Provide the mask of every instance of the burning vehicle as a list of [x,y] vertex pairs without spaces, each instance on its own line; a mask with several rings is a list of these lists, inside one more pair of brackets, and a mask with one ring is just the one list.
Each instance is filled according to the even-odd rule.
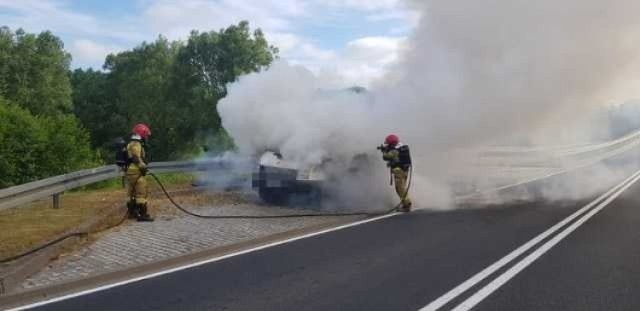
[[[259,158],[257,167],[252,176],[252,187],[265,202],[273,204],[299,204],[321,206],[323,202],[342,199],[344,192],[340,189],[345,187],[344,182],[357,183],[354,179],[363,178],[372,171],[371,163],[369,154],[335,155],[324,157],[320,163],[312,165],[299,164],[278,151],[265,151]],[[355,86],[347,89],[331,90],[318,90],[317,94],[324,96],[341,96],[345,94],[356,94],[361,96],[367,94],[367,88]]]
[[319,202],[322,195],[322,188],[324,177],[320,174],[314,174],[316,167],[311,167],[299,169],[292,163],[285,161],[279,152],[266,152],[260,159],[257,171],[252,174],[252,187],[259,195],[261,199],[270,204],[287,204],[293,199],[305,199],[310,202]]
[[259,195],[261,199],[270,204],[286,205],[291,204],[321,207],[327,203],[345,199],[344,190],[346,184],[353,185],[362,184],[362,180],[371,178],[373,171],[369,154],[357,154],[346,161],[337,157],[325,159],[320,164],[301,167],[277,152],[266,152],[260,159],[258,166],[252,175],[252,187]]

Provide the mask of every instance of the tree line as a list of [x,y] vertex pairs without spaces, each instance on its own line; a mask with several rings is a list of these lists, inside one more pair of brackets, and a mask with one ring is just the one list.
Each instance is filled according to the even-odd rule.
[[216,31],[201,32],[193,30],[185,41],[170,41],[161,35],[154,42],[144,42],[130,50],[108,55],[101,70],[81,69],[70,70],[71,55],[64,50],[63,42],[48,30],[39,34],[27,33],[20,29],[14,31],[5,26],[0,28],[0,188],[102,164],[112,162],[114,139],[127,137],[132,125],[139,122],[148,123],[152,129],[152,138],[149,145],[150,153],[156,161],[182,159],[202,151],[203,146],[220,151],[233,148],[233,143],[222,126],[216,107],[218,101],[226,95],[228,83],[235,81],[241,75],[266,69],[278,55],[277,48],[269,44],[260,29],[251,30],[247,21]]

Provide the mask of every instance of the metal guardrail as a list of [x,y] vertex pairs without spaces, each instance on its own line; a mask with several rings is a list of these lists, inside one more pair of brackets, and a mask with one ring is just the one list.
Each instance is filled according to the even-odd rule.
[[[11,208],[17,207],[21,205],[52,196],[54,208],[57,208],[60,193],[87,185],[121,176],[122,174],[118,167],[114,165],[110,165],[96,168],[83,170],[56,176],[8,188],[0,189],[0,211]],[[222,169],[230,167],[228,162],[222,161],[215,159],[194,161],[158,162],[152,163],[148,166],[156,173],[187,172],[203,170]]]
[[619,138],[613,140],[597,143],[592,143],[569,145],[543,146],[501,146],[485,147],[474,152],[480,156],[534,156],[539,155],[546,156],[559,157],[589,152],[602,149],[613,145],[617,145],[640,139],[640,130],[638,130],[627,134]]
[[[72,189],[117,177],[122,175],[117,166],[111,165],[74,172],[28,183],[0,190],[0,211],[18,206],[51,196],[53,197],[53,206],[57,207],[59,200],[59,194]],[[627,150],[640,143],[640,130],[612,141],[596,144],[569,148],[555,155],[564,158],[583,159],[588,158],[600,159],[616,155]],[[148,166],[156,173],[185,172],[211,170],[230,169],[233,165],[228,161],[213,158],[197,161],[154,162]],[[528,152],[518,151],[519,158]],[[536,153],[536,150],[529,150],[529,153]],[[513,153],[514,151],[508,151],[505,153]]]

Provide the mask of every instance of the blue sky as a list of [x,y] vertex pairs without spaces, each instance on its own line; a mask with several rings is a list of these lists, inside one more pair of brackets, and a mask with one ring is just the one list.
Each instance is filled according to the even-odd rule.
[[369,80],[383,74],[385,67],[397,59],[398,52],[418,20],[418,16],[402,5],[401,0],[184,0],[114,0],[110,1],[34,0],[0,0],[0,24],[33,32],[51,30],[65,42],[65,47],[73,56],[73,67],[87,67],[100,68],[107,54],[129,49],[144,41],[151,41],[161,34],[173,40],[185,39],[191,29],[206,30],[217,30],[244,19],[249,20],[252,26],[262,28],[270,41],[281,49],[281,57],[293,63],[304,65],[317,73],[336,72],[347,83],[357,82],[366,85]]

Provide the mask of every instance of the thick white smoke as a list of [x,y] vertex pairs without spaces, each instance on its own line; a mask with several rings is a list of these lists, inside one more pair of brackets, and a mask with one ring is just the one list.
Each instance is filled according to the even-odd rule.
[[[217,105],[225,127],[233,137],[242,155],[257,155],[267,150],[278,151],[286,158],[286,165],[301,169],[322,165],[333,176],[349,170],[353,157],[358,154],[375,152],[375,146],[380,143],[380,136],[384,132],[372,123],[374,101],[369,94],[360,94],[349,91],[339,91],[329,88],[308,70],[300,66],[292,66],[283,61],[278,61],[267,71],[242,77],[238,82],[228,86],[228,96]],[[362,208],[374,203],[390,203],[392,195],[387,184],[386,169],[381,160],[367,168],[373,170],[365,175],[351,176],[342,176],[331,181],[328,188],[336,199],[358,205],[357,208]]]
[[[485,141],[516,131],[530,131],[546,125],[566,125],[566,119],[577,118],[588,113],[589,108],[609,102],[616,89],[638,70],[638,49],[640,45],[640,21],[636,17],[640,10],[640,2],[629,0],[604,1],[594,0],[533,1],[519,0],[492,0],[486,1],[436,0],[432,1],[415,1],[414,6],[423,12],[422,19],[399,66],[391,72],[395,82],[381,91],[383,100],[393,103],[402,114],[400,118],[404,124],[422,124],[421,129],[410,133],[410,138],[426,140],[426,147],[441,149],[452,144],[466,145]],[[424,136],[424,130],[432,133]]]
[[266,72],[241,77],[238,83],[230,85],[228,95],[218,106],[225,127],[236,141],[242,153],[250,153],[267,149],[278,150],[289,158],[302,165],[319,163],[326,157],[334,157],[338,155],[352,155],[359,152],[374,150],[375,143],[379,143],[380,137],[368,132],[376,128],[371,117],[375,114],[372,100],[369,95],[359,95],[354,92],[326,90],[318,79],[308,70],[300,66],[291,66],[283,61],[278,61]]
[[[412,147],[417,172],[412,192],[422,206],[441,206],[450,200],[448,173],[457,164],[450,151],[485,145],[506,138],[517,136],[527,141],[552,141],[559,136],[575,138],[576,132],[564,130],[572,120],[587,115],[589,110],[620,96],[616,90],[629,88],[622,85],[638,70],[640,50],[640,2],[632,0],[603,1],[599,0],[489,0],[485,1],[432,0],[410,2],[411,7],[421,12],[421,20],[398,63],[366,93],[340,92],[324,89],[331,81],[322,81],[306,69],[278,60],[268,71],[243,77],[229,87],[228,96],[217,105],[225,126],[244,154],[254,154],[266,149],[278,149],[301,167],[320,163],[329,158],[348,158],[359,153],[370,153],[387,133],[396,133]],[[385,181],[370,181],[383,192],[389,193]]]

